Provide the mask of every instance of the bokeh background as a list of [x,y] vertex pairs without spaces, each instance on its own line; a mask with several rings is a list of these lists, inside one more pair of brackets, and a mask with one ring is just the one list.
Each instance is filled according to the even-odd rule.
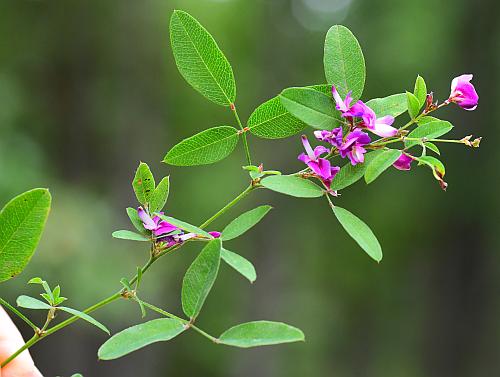
[[[241,148],[225,161],[209,167],[175,168],[160,163],[167,150],[182,138],[217,124],[234,124],[230,112],[207,101],[185,83],[177,71],[169,48],[168,23],[172,9],[188,10],[212,32],[232,64],[237,81],[239,110],[245,119],[256,106],[287,87],[323,83],[322,50],[325,33],[332,24],[341,23],[351,28],[361,42],[367,63],[366,99],[411,90],[418,72],[440,100],[447,98],[452,77],[471,72],[481,98],[479,108],[471,114],[453,106],[437,116],[451,119],[455,127],[451,134],[457,138],[470,134],[485,136],[479,151],[456,145],[442,145],[442,159],[447,165],[448,193],[441,191],[428,169],[414,167],[410,173],[391,170],[368,187],[361,182],[344,192],[339,201],[371,225],[383,245],[385,256],[380,266],[367,257],[344,232],[322,200],[298,200],[261,190],[214,225],[218,229],[242,211],[267,202],[276,209],[250,233],[227,246],[254,262],[259,276],[253,286],[225,265],[199,319],[199,325],[215,335],[237,323],[255,319],[282,320],[305,330],[307,342],[245,351],[214,345],[191,331],[173,341],[152,346],[117,361],[97,362],[96,350],[107,336],[85,323],[69,327],[35,346],[31,352],[45,376],[68,376],[79,371],[87,376],[293,376],[454,377],[500,375],[500,223],[498,125],[500,107],[496,104],[500,63],[498,5],[495,0],[471,1],[324,0],[30,1],[2,1],[0,5],[0,202],[32,187],[49,187],[53,195],[53,208],[41,245],[25,273],[1,286],[0,295],[14,303],[17,294],[37,294],[36,287],[25,285],[30,277],[41,276],[53,284],[59,283],[72,306],[83,308],[116,291],[120,277],[130,276],[148,256],[141,244],[111,239],[111,231],[129,226],[124,207],[136,205],[130,183],[139,160],[149,163],[157,178],[170,174],[172,184],[167,213],[198,224],[245,187],[248,177],[240,168],[244,160]],[[197,253],[197,245],[190,245],[155,265],[145,280],[142,295],[147,300],[179,314],[182,274]],[[301,149],[298,137],[275,141],[250,138],[252,153],[268,167],[293,172],[302,166],[295,158]],[[130,302],[119,302],[94,314],[115,332],[142,320],[138,308]],[[19,324],[26,337],[31,331]]]

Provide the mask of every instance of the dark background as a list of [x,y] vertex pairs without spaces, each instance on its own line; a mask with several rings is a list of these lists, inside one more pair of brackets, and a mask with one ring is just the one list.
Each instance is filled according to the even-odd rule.
[[[111,239],[111,231],[129,226],[124,207],[137,205],[130,184],[139,159],[148,162],[158,178],[170,174],[172,184],[167,213],[198,224],[245,187],[248,177],[239,169],[244,160],[241,145],[230,158],[210,167],[174,168],[160,162],[167,150],[179,140],[211,126],[234,123],[229,111],[205,100],[185,83],[176,69],[169,46],[168,21],[174,7],[189,11],[210,30],[233,65],[238,87],[238,104],[243,119],[259,104],[290,86],[323,83],[322,51],[324,36],[331,24],[344,23],[358,36],[368,65],[364,99],[411,90],[417,73],[422,75],[439,100],[447,98],[452,77],[471,72],[481,100],[477,111],[470,113],[454,107],[437,114],[456,125],[451,135],[457,139],[469,134],[485,136],[478,151],[459,145],[442,145],[442,160],[447,166],[448,193],[442,192],[428,169],[414,167],[409,174],[392,169],[369,187],[360,182],[344,192],[339,201],[371,225],[384,247],[384,261],[378,266],[344,233],[323,200],[299,200],[260,190],[213,226],[219,229],[243,210],[268,202],[276,209],[250,233],[231,243],[230,248],[254,261],[259,277],[252,286],[225,265],[199,319],[199,325],[215,335],[237,323],[255,319],[280,320],[300,327],[306,334],[306,343],[248,350],[216,346],[191,331],[168,343],[156,344],[117,361],[97,362],[96,350],[107,336],[84,322],[71,326],[35,346],[31,352],[45,376],[68,376],[78,371],[87,376],[306,376],[455,377],[500,375],[499,347],[500,343],[499,152],[494,146],[499,136],[498,75],[500,63],[497,1],[303,0],[67,1],[1,1],[0,15],[0,202],[32,187],[49,187],[54,197],[52,212],[40,247],[25,273],[1,286],[0,294],[12,302],[21,293],[37,295],[37,288],[25,285],[31,276],[41,276],[53,284],[60,283],[68,304],[81,309],[116,291],[120,277],[132,275],[148,256],[141,244]],[[192,245],[155,265],[144,281],[143,298],[179,314],[182,274],[197,253],[197,245]],[[293,172],[302,167],[296,158],[301,149],[298,137],[275,141],[250,138],[253,155],[267,167]],[[130,302],[119,302],[94,314],[115,332],[141,321],[139,309]],[[21,325],[26,337],[31,331]]]

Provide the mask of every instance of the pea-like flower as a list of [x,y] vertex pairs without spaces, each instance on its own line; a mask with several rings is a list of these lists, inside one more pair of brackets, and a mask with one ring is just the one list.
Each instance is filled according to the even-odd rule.
[[336,89],[336,88],[334,84],[332,87],[332,94],[334,99],[336,103],[336,109],[342,112],[343,113],[345,113],[349,111],[351,106],[351,103],[353,99],[351,95],[352,91],[349,91],[344,100],[340,97],[340,95]]
[[356,105],[352,107],[363,120],[363,124],[362,125],[375,134],[382,137],[390,137],[394,136],[398,133],[397,129],[391,126],[394,121],[394,117],[389,115],[378,118],[373,110],[368,106],[361,101],[358,101]]
[[159,236],[170,233],[174,231],[179,229],[178,227],[163,220],[158,216],[154,216],[152,219],[150,216],[141,206],[137,209],[139,217],[143,223],[144,228],[151,231],[155,236]]
[[321,179],[325,186],[329,187],[333,179],[340,169],[340,167],[336,166],[332,166],[329,160],[320,157],[323,153],[328,153],[329,151],[326,147],[322,146],[318,146],[313,150],[306,136],[302,135],[301,139],[306,153],[301,153],[298,157],[298,159],[308,165],[315,174]]
[[470,81],[472,80],[473,76],[472,74],[464,74],[453,79],[451,85],[451,92],[448,101],[455,103],[464,109],[470,111],[476,109],[478,102],[479,97],[473,85]]
[[314,136],[315,134],[316,139],[327,142],[336,147],[340,147],[343,141],[343,135],[341,126],[336,128],[330,131],[326,130],[320,130],[314,131]]
[[410,155],[403,153],[402,153],[400,157],[393,164],[394,167],[399,170],[410,170],[413,159]]
[[366,149],[363,146],[371,142],[371,140],[368,134],[358,129],[346,135],[346,139],[338,149],[341,157],[344,158],[347,156],[353,165],[364,162],[364,154],[366,153]]

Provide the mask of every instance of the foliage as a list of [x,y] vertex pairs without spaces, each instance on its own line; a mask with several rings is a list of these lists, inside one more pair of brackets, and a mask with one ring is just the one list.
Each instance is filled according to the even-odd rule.
[[[134,230],[117,230],[111,234],[116,238],[146,243],[150,259],[132,278],[122,278],[120,291],[83,311],[60,305],[68,299],[61,296],[61,286],[51,289],[47,282],[37,277],[28,282],[43,287],[42,300],[26,295],[18,296],[17,306],[26,309],[47,311],[47,320],[38,327],[14,307],[0,299],[1,303],[16,314],[34,329],[35,335],[19,352],[79,319],[86,321],[109,334],[109,329],[88,314],[118,299],[125,299],[138,305],[144,318],[149,309],[162,317],[137,324],[113,335],[99,348],[98,357],[103,360],[115,359],[157,342],[169,341],[185,331],[192,330],[218,344],[244,348],[302,341],[305,335],[299,329],[284,323],[264,320],[243,323],[230,328],[216,338],[197,326],[197,320],[216,282],[222,260],[249,281],[254,282],[257,276],[254,265],[244,257],[225,248],[225,243],[246,234],[264,218],[272,207],[265,204],[242,213],[227,224],[222,231],[207,231],[207,227],[256,189],[265,189],[297,198],[325,198],[335,217],[351,238],[376,262],[380,262],[383,255],[381,245],[368,225],[348,210],[336,205],[342,199],[339,193],[364,177],[368,185],[393,166],[400,170],[409,170],[413,161],[429,168],[442,189],[446,189],[444,164],[435,157],[427,155],[427,149],[439,155],[438,142],[462,144],[471,147],[479,146],[480,138],[470,141],[471,135],[458,140],[440,139],[454,127],[448,122],[428,115],[452,102],[469,110],[463,103],[465,91],[456,90],[442,103],[435,102],[423,78],[418,75],[412,92],[398,93],[364,102],[360,100],[366,80],[365,61],[359,42],[349,29],[340,25],[333,25],[326,35],[323,61],[326,83],[301,87],[286,88],[254,110],[246,123],[242,123],[236,108],[236,83],[231,65],[213,37],[198,21],[186,12],[177,10],[173,12],[170,22],[170,40],[175,61],[180,73],[189,84],[210,101],[229,108],[235,118],[235,124],[208,128],[172,146],[162,162],[177,166],[196,166],[216,163],[232,154],[241,138],[248,164],[243,167],[250,177],[249,185],[242,193],[198,226],[163,213],[171,188],[169,176],[163,177],[157,185],[149,166],[143,162],[139,164],[132,182],[138,204],[138,208],[128,207],[126,212]],[[29,261],[39,241],[49,212],[51,198],[47,189],[35,189],[20,195],[7,203],[0,213],[0,282],[20,273]],[[201,242],[203,246],[187,270],[182,280],[181,301],[185,318],[172,314],[144,300],[141,284],[144,275],[153,263],[179,249],[189,242]],[[247,133],[265,139],[279,139],[293,136],[302,131],[308,131],[315,128],[314,137],[323,144],[313,148],[304,134],[301,139],[306,152],[297,157],[307,166],[298,172],[283,174],[278,170],[264,170],[263,165],[252,165]],[[409,122],[397,128],[392,126],[396,118],[408,113]],[[59,312],[69,313],[72,317],[51,325]],[[18,352],[2,363],[2,367],[17,356]],[[411,148],[422,149],[421,155],[416,155]],[[460,85],[473,85],[463,80]]]

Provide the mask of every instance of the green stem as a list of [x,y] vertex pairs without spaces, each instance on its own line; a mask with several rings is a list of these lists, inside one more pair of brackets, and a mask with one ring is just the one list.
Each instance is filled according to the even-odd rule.
[[38,331],[38,327],[25,316],[18,310],[7,302],[1,298],[0,299],[0,304],[8,309],[16,315],[32,328],[33,330]]
[[[28,349],[42,339],[58,331],[80,319],[78,316],[73,316],[52,327],[40,335],[37,334],[12,355],[1,364],[0,368],[5,366],[26,349]],[[249,194],[254,189],[258,187],[251,185],[229,203],[212,216],[199,227],[203,229]],[[120,291],[104,299],[84,310],[83,312],[88,314],[122,297],[122,289]],[[155,256],[151,256],[147,263],[142,268],[142,275],[161,257],[181,247],[181,245],[177,245],[166,250]],[[203,335],[215,342],[218,340],[192,324],[190,325],[193,329]],[[138,277],[137,273],[130,281],[131,284],[135,283]],[[10,305],[6,306],[11,309]],[[35,331],[39,330],[35,327]]]
[[212,336],[196,326],[191,322],[166,311],[151,304],[142,301],[143,305],[154,311],[167,317],[172,318],[178,320],[188,327],[191,328],[212,341],[216,343],[218,342],[218,339]]
[[242,139],[245,151],[247,161],[248,165],[252,165],[251,157],[247,139],[246,135],[246,131],[243,126],[238,114],[237,110],[234,104],[231,104],[231,109],[242,132]]
[[256,188],[256,186],[250,185],[242,192],[235,198],[216,213],[208,219],[201,225],[200,224],[199,228],[203,229],[222,215],[235,205],[245,197],[254,189]]
[[0,368],[0,369],[4,367],[8,364],[23,352],[39,341],[41,337],[35,334],[32,338],[28,340],[25,344],[14,353],[1,363]]

